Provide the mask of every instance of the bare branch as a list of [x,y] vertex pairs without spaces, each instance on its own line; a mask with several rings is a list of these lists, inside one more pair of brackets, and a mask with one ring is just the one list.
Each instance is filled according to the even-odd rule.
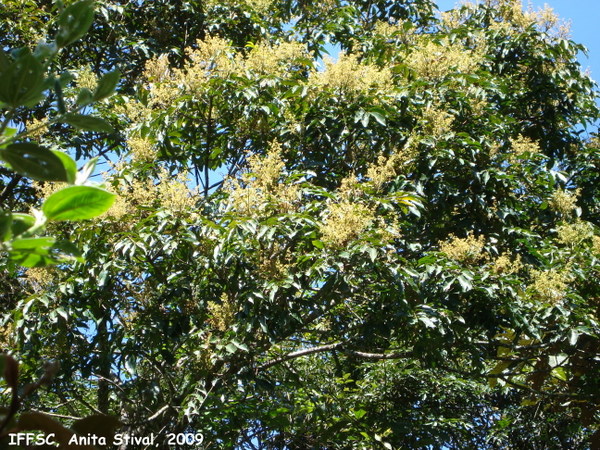
[[259,366],[256,370],[260,371],[281,363],[289,360],[312,354],[333,350],[341,347],[342,343],[335,343],[316,347],[309,348],[287,354],[282,356],[278,358],[273,359]]
[[313,354],[337,350],[345,354],[365,359],[381,360],[398,359],[407,358],[414,354],[410,351],[402,352],[380,353],[372,353],[342,348],[343,343],[334,343],[305,349],[294,352],[292,352],[266,362],[256,368],[257,372],[261,371],[286,361]]
[[147,421],[151,421],[157,418],[163,413],[170,408],[170,405],[167,404],[161,408],[155,413],[151,416],[146,419]]
[[54,417],[70,420],[79,420],[83,418],[81,417],[53,413],[46,411],[32,409],[30,412],[39,413],[49,416]]

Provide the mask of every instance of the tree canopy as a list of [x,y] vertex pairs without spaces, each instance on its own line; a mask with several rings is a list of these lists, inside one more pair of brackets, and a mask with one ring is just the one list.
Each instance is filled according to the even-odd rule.
[[600,444],[600,284],[600,141],[594,131],[598,118],[597,87],[576,60],[584,47],[570,40],[566,26],[549,10],[528,10],[517,0],[492,0],[464,4],[442,15],[429,0],[340,1],[50,1],[6,0],[0,15],[0,105],[3,122],[0,144],[0,281],[0,332],[4,385],[0,385],[0,440],[17,430],[156,436],[158,445],[168,445],[168,433],[201,433],[205,448],[592,448]]

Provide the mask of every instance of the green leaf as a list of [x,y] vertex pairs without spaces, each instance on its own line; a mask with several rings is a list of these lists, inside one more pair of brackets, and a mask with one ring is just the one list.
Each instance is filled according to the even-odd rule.
[[48,43],[41,41],[39,41],[35,48],[33,53],[35,57],[42,61],[46,60],[51,59],[56,55],[57,51],[57,47],[54,42]]
[[57,241],[52,237],[36,237],[34,238],[23,238],[12,241],[12,247],[9,252],[11,260],[24,267],[39,267],[51,265],[64,262],[79,261],[83,261],[80,250],[72,243],[68,241]]
[[94,2],[91,0],[84,0],[75,3],[65,8],[59,16],[57,21],[59,28],[56,38],[57,47],[62,48],[81,38],[88,30],[94,19]]
[[500,374],[511,365],[511,361],[501,361],[496,364],[496,366],[488,373],[491,375],[496,375]]
[[361,409],[357,410],[354,410],[353,412],[356,419],[361,419],[367,413],[365,410]]
[[12,127],[6,127],[2,134],[0,141],[0,149],[5,148],[8,144],[8,140],[10,139],[17,134],[17,129]]
[[80,114],[72,113],[68,113],[64,115],[62,120],[66,123],[76,128],[89,131],[104,132],[110,132],[114,131],[111,125],[103,119],[95,117]]
[[76,101],[77,105],[84,106],[88,105],[93,102],[93,96],[92,92],[88,89],[86,88],[82,88],[79,92]]
[[114,202],[115,195],[103,189],[90,186],[72,186],[63,189],[51,195],[44,203],[42,207],[42,211],[49,220],[61,221],[66,220],[84,220],[93,218],[107,211]]
[[2,50],[0,50],[0,74],[4,73],[9,68],[11,64],[11,60],[6,53]]
[[377,249],[372,247],[368,247],[367,249],[367,253],[368,253],[372,262],[373,262],[376,260],[377,256]]
[[234,345],[239,349],[248,353],[249,349],[245,344],[238,342],[234,340],[234,341],[230,342]]
[[228,343],[225,348],[228,353],[235,353],[237,351],[237,347],[232,343]]
[[35,218],[31,215],[20,213],[12,213],[12,226],[11,228],[12,236],[18,236],[22,234],[30,228],[35,224]]
[[42,181],[67,181],[67,172],[60,157],[56,156],[53,152],[36,144],[26,142],[12,144],[0,150],[0,158],[9,164],[14,171],[31,178]]
[[12,248],[9,253],[11,260],[24,267],[37,267],[46,266],[55,263],[55,261],[50,254],[51,249],[55,242],[55,239],[51,237],[40,237],[36,238],[25,238],[12,241]]
[[551,372],[554,377],[562,381],[566,382],[567,380],[567,375],[565,369],[562,367],[555,367]]
[[369,114],[379,123],[384,126],[386,125],[386,120],[384,114],[385,110],[384,112],[382,109],[376,109],[378,110],[373,110],[369,111]]
[[573,329],[574,330],[570,330],[569,337],[569,343],[571,346],[575,346],[577,343],[579,336],[580,335],[579,330]]
[[319,249],[323,249],[324,247],[324,243],[320,240],[313,240],[312,243],[315,247]]
[[466,292],[472,289],[472,284],[470,280],[465,276],[462,274],[457,277],[457,279],[461,286],[463,290],[463,292]]
[[61,161],[65,170],[66,174],[66,181],[70,184],[74,184],[76,178],[77,172],[77,168],[76,163],[70,156],[63,152],[55,150],[51,150]]
[[53,245],[52,250],[54,250],[55,256],[61,261],[72,261],[74,260],[82,262],[83,260],[81,251],[77,247],[76,245],[69,241],[63,240],[58,241]]
[[11,212],[0,209],[0,242],[4,242],[11,238],[11,229],[13,220]]
[[28,49],[22,49],[13,61],[0,50],[0,101],[5,103],[13,107],[26,106],[33,106],[41,100],[44,87],[44,70],[42,65],[31,53]]
[[35,238],[29,238],[17,239],[12,242],[12,250],[17,250],[19,251],[24,250],[45,249],[49,249],[55,242],[55,238],[51,237],[37,237]]
[[85,183],[91,175],[95,168],[97,163],[98,157],[94,157],[86,163],[83,167],[80,172],[77,173],[75,184],[81,185]]
[[114,91],[116,87],[121,76],[120,72],[118,70],[114,70],[114,71],[106,73],[99,81],[97,86],[93,94],[93,100],[97,101],[109,97]]

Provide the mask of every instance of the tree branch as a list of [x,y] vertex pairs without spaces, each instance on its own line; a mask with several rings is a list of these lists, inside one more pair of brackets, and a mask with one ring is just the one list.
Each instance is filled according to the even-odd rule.
[[343,343],[334,343],[305,349],[293,352],[268,361],[262,364],[255,369],[256,373],[286,361],[313,354],[337,350],[345,354],[365,359],[381,360],[398,359],[406,358],[413,355],[413,351],[384,353],[372,353],[342,348]]
[[0,204],[4,203],[12,193],[13,189],[16,187],[19,182],[23,177],[21,175],[15,174],[11,180],[5,187],[0,195]]
[[274,359],[270,360],[256,368],[256,371],[260,371],[289,360],[312,354],[324,352],[337,349],[337,348],[341,347],[342,343],[336,343],[334,344],[329,344],[316,347],[313,347],[290,353]]

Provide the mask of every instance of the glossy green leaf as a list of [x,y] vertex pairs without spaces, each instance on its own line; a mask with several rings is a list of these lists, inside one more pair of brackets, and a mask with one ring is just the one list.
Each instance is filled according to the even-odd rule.
[[61,161],[65,170],[66,174],[66,181],[70,184],[75,183],[77,172],[77,167],[76,163],[70,156],[63,152],[55,150],[51,150]]
[[370,111],[369,112],[369,113],[376,121],[382,125],[386,126],[386,121],[384,113],[386,112],[381,109],[374,109]]
[[51,237],[38,237],[34,238],[29,238],[17,239],[13,241],[11,245],[13,250],[22,250],[45,249],[49,249],[56,242],[55,238]]
[[232,343],[228,343],[225,348],[228,353],[235,353],[237,350],[237,346]]
[[105,74],[101,77],[95,90],[93,94],[93,100],[97,101],[109,97],[114,91],[120,79],[121,75],[118,70],[114,70]]
[[11,242],[12,247],[9,252],[11,260],[24,267],[42,267],[56,264],[64,262],[79,261],[83,261],[80,250],[72,243],[68,241],[57,241],[52,237],[19,238]]
[[43,204],[42,209],[46,217],[50,220],[60,221],[67,220],[84,220],[94,218],[107,211],[114,201],[115,195],[103,189],[90,186],[72,186],[63,189],[51,195]]
[[82,88],[79,92],[77,96],[76,103],[81,106],[85,106],[88,105],[93,102],[93,96],[92,92],[88,89],[86,88]]
[[62,120],[66,123],[78,129],[89,131],[104,132],[110,132],[114,131],[111,125],[103,119],[96,117],[85,115],[73,113],[68,113],[64,115]]
[[37,238],[25,238],[12,241],[12,248],[9,253],[11,260],[24,267],[41,267],[53,264],[55,263],[54,259],[51,254],[51,249],[55,242],[55,239],[51,237],[41,237]]
[[15,59],[11,61],[11,59],[0,50],[0,101],[5,103],[13,107],[26,106],[33,106],[41,100],[44,87],[44,70],[42,64],[31,53],[27,48],[19,51]]
[[2,209],[0,209],[0,242],[5,242],[10,238],[13,219],[10,211],[5,211]]
[[42,181],[68,181],[67,171],[61,158],[51,151],[36,144],[27,142],[12,144],[0,150],[0,159],[8,163],[14,171],[34,179]]
[[366,411],[363,409],[357,409],[359,410],[354,410],[353,412],[356,419],[360,419],[366,415],[367,411]]
[[312,243],[315,247],[319,249],[323,249],[325,247],[323,242],[320,240],[313,240]]
[[5,143],[1,144],[0,145],[0,149],[5,148],[8,144],[8,140],[10,139],[17,134],[17,129],[12,127],[6,127],[2,134],[0,141],[0,143],[3,142]]
[[35,224],[35,218],[31,215],[20,213],[12,213],[12,224],[11,228],[12,236],[19,236],[25,232]]
[[568,379],[565,369],[562,367],[555,367],[551,372],[554,377],[562,381],[566,382]]
[[94,20],[94,2],[91,0],[84,0],[72,4],[63,10],[57,21],[59,28],[56,38],[56,42],[59,48],[65,47],[85,35]]
[[96,166],[98,160],[98,156],[88,161],[83,167],[77,174],[75,184],[81,185],[85,183],[89,178],[92,174]]

